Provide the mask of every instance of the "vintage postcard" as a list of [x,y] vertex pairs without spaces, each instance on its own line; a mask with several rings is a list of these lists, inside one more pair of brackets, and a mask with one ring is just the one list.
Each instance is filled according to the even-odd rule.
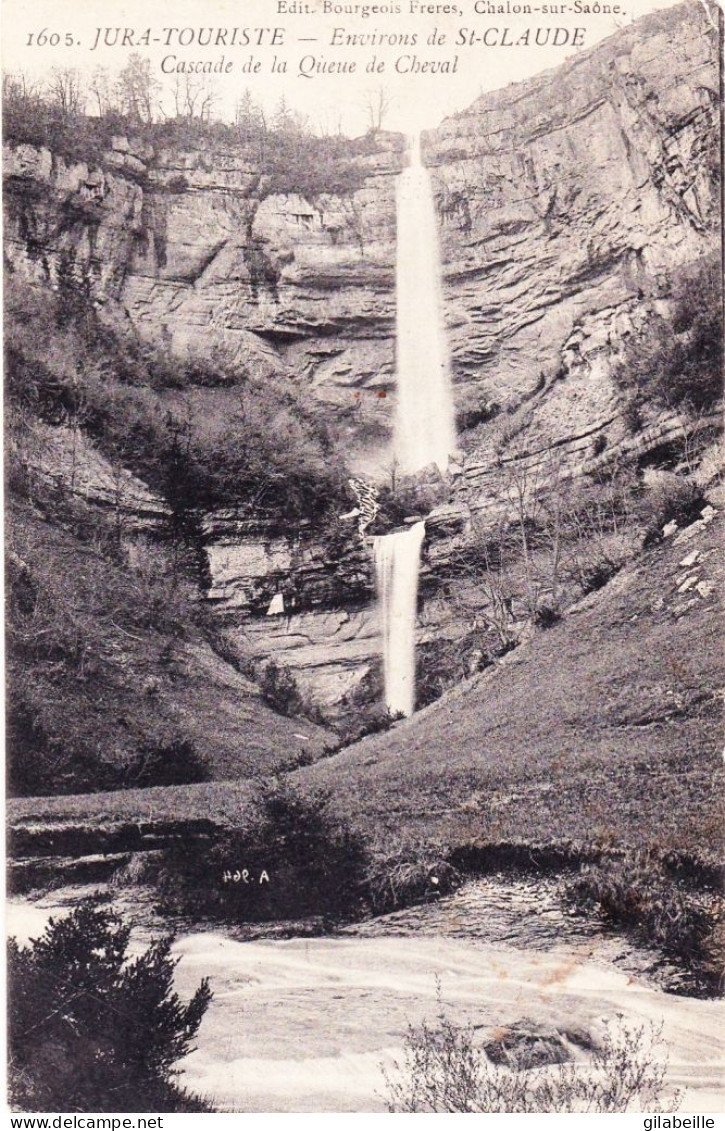
[[710,0],[378,0],[3,1],[3,150],[9,1041],[9,1108],[24,1113],[141,1113],[145,1126],[170,1113],[643,1113],[645,1128],[710,1127],[723,1099],[722,540],[722,11]]

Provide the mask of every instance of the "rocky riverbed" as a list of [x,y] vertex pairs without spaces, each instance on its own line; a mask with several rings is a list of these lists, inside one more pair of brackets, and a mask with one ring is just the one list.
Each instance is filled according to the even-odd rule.
[[[578,1057],[584,1040],[596,1039],[604,1024],[622,1015],[628,1025],[660,1023],[669,1052],[668,1091],[683,1090],[681,1111],[717,1111],[723,1082],[720,1003],[662,993],[652,980],[657,956],[597,932],[589,922],[565,915],[554,895],[554,880],[490,877],[470,882],[451,897],[349,927],[333,937],[240,939],[238,931],[183,929],[176,940],[178,991],[188,996],[203,976],[209,976],[215,997],[199,1032],[198,1047],[184,1062],[184,1085],[209,1097],[219,1110],[270,1112],[385,1111],[383,1069],[401,1057],[406,1027],[437,1016],[437,985],[448,1016],[457,1023],[472,1023],[485,1041],[504,1028],[524,1030]],[[83,893],[80,889],[60,889],[38,898],[14,899],[9,906],[9,930],[23,940],[39,934],[49,916],[70,909]],[[133,916],[135,945],[141,946],[166,926],[136,889],[107,890],[123,914]]]

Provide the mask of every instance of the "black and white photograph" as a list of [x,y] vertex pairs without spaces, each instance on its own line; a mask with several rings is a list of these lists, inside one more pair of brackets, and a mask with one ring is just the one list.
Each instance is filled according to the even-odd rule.
[[644,1130],[715,1127],[725,1093],[723,735],[723,10],[712,0],[157,0],[2,0],[5,647],[7,875],[7,1106],[12,1113],[83,1115],[137,1114],[113,1127],[164,1127],[165,1115],[348,1113],[638,1113]]

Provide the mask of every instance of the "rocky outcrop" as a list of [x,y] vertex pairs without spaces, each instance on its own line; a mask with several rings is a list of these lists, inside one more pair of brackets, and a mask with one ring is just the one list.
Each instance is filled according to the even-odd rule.
[[309,200],[298,194],[269,194],[257,158],[248,149],[217,146],[208,151],[153,148],[134,139],[116,137],[95,168],[87,164],[69,164],[48,151],[27,145],[5,146],[6,250],[13,267],[52,285],[59,253],[72,248],[77,261],[88,271],[98,307],[119,308],[141,338],[161,348],[170,357],[224,360],[239,376],[281,374],[306,384],[332,413],[350,414],[352,445],[372,467],[381,460],[390,432],[390,403],[384,394],[393,381],[395,296],[394,276],[395,220],[394,180],[404,160],[402,137],[381,134],[374,151],[352,160],[355,182],[346,194],[325,193]]
[[[425,160],[434,166],[442,234],[447,318],[459,402],[470,411],[495,404],[510,412],[526,405],[515,432],[518,448],[534,452],[560,447],[570,464],[580,465],[597,433],[616,446],[625,436],[621,404],[609,375],[623,344],[661,299],[665,274],[714,250],[719,221],[718,153],[719,149],[717,36],[703,5],[687,4],[649,15],[557,69],[479,98],[470,108],[426,135]],[[480,492],[481,456],[476,450],[468,457],[465,478],[477,496]],[[489,433],[484,430],[479,446],[491,449]]]

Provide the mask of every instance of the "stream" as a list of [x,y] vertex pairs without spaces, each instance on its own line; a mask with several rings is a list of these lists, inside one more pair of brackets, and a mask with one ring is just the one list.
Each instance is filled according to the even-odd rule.
[[[681,1112],[719,1111],[723,1084],[722,1004],[663,992],[652,982],[655,954],[633,948],[620,937],[601,934],[581,918],[567,916],[554,896],[554,881],[489,877],[469,882],[452,896],[349,927],[333,936],[306,938],[241,938],[239,929],[181,930],[173,949],[180,959],[176,978],[179,993],[189,997],[203,976],[209,976],[214,998],[200,1029],[196,1050],[183,1062],[183,1085],[208,1097],[218,1110],[256,1112],[372,1112],[385,1110],[383,1069],[401,1057],[407,1026],[438,1015],[437,983],[449,1018],[492,1031],[523,1021],[541,1031],[598,1033],[603,1022],[622,1014],[628,1023],[661,1022],[669,1051],[668,1085],[684,1090]],[[14,897],[8,904],[7,929],[21,941],[38,936],[50,916],[69,910],[89,889],[61,888],[39,897]],[[138,950],[169,926],[152,911],[151,896],[129,889],[106,889],[120,913],[134,921],[133,946]]]

